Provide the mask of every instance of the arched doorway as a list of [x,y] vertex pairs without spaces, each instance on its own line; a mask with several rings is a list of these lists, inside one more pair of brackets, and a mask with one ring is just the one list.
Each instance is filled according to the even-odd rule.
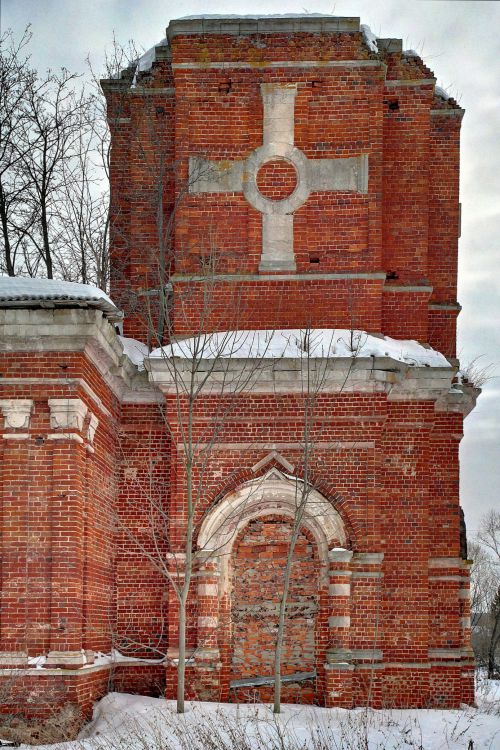
[[[280,601],[282,596],[287,554],[293,529],[292,519],[277,515],[255,517],[239,533],[232,550],[230,570],[231,638],[231,682],[252,688],[252,684],[258,683],[273,676],[275,646]],[[313,536],[302,527],[294,551],[289,594],[287,598],[282,665],[282,676],[295,685],[314,680],[316,667],[316,617],[318,612],[319,582],[319,568],[318,551]],[[305,703],[304,691],[295,686],[296,697]],[[307,684],[305,692],[311,693],[311,685]]]
[[[219,648],[222,664],[221,681],[225,695],[230,684],[235,699],[242,700],[258,697],[266,701],[271,693],[278,606],[282,594],[285,563],[298,501],[304,490],[304,482],[286,476],[274,469],[265,476],[247,483],[228,495],[209,513],[200,530],[198,545],[205,555],[212,555],[212,561],[216,560],[219,574],[218,596],[219,600]],[[342,520],[329,501],[311,486],[307,492],[307,499],[294,557],[288,606],[282,667],[284,700],[313,701],[316,671],[324,666],[325,634],[329,614],[324,605],[328,597],[328,551],[333,547],[346,546],[346,534]]]

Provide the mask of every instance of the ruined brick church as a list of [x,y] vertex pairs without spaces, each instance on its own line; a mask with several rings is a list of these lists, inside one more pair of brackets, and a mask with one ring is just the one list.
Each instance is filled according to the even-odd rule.
[[[172,581],[181,586],[190,563],[186,637],[188,697],[228,701],[268,700],[271,694],[278,604],[299,495],[306,498],[294,552],[282,664],[283,700],[331,706],[456,706],[474,701],[469,608],[469,570],[461,532],[458,453],[463,419],[475,404],[476,390],[456,379],[457,251],[459,232],[459,136],[463,110],[435,84],[435,77],[414,51],[402,51],[401,39],[377,39],[355,18],[305,16],[250,18],[227,17],[174,19],[164,40],[120,77],[102,81],[111,133],[111,282],[109,298],[92,286],[14,279],[0,287],[2,507],[0,640],[0,710],[41,714],[70,701],[85,710],[110,689],[174,697],[179,651],[179,603]],[[189,497],[194,498],[191,548],[186,548]]]

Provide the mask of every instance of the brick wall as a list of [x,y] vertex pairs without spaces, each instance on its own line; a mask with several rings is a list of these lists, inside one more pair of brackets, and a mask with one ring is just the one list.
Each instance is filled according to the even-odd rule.
[[[9,519],[4,536],[2,578],[4,603],[1,624],[3,651],[26,650],[31,657],[52,651],[109,650],[111,644],[130,655],[151,658],[175,645],[176,612],[171,590],[155,565],[170,552],[183,552],[186,482],[181,423],[188,413],[174,397],[161,410],[155,405],[124,404],[120,418],[120,440],[100,422],[90,452],[82,453],[86,442],[38,440],[49,433],[47,400],[35,400],[29,439],[3,440],[3,507]],[[370,678],[374,703],[406,705],[417,692],[407,690],[405,662],[433,669],[434,679],[420,684],[418,701],[423,705],[433,700],[431,687],[440,678],[441,650],[456,660],[468,641],[463,629],[463,582],[466,572],[459,568],[458,439],[462,414],[436,412],[432,401],[388,402],[386,394],[318,394],[308,470],[312,483],[339,512],[347,536],[345,544],[354,551],[349,577],[332,580],[350,583],[350,625],[347,645],[356,655],[351,702],[360,700],[372,650],[381,651],[383,663]],[[299,394],[251,394],[223,399],[208,396],[199,400],[193,418],[193,441],[202,447],[222,410],[226,414],[213,451],[201,453],[193,468],[197,524],[231,491],[273,467],[284,469],[275,459],[254,471],[274,447],[300,479],[304,471],[302,450],[304,397]],[[279,517],[258,519],[243,528],[231,551],[231,585],[219,600],[220,627],[216,644],[221,658],[220,677],[211,691],[199,688],[197,695],[241,699],[257,687],[228,688],[233,680],[269,674],[271,659],[272,617],[267,617],[267,631],[247,607],[275,606],[290,524]],[[328,689],[324,669],[327,650],[342,648],[346,640],[328,630],[333,604],[321,581],[317,542],[304,527],[299,539],[292,582],[291,605],[303,604],[306,609],[290,619],[283,672],[317,671],[316,681],[288,685],[286,693],[290,700],[326,702]],[[199,647],[198,616],[205,616],[194,581],[189,606],[188,649]],[[40,467],[40,483],[23,485],[18,466]],[[139,683],[153,691],[158,667],[144,667]],[[61,580],[73,587],[64,611],[57,595]],[[433,558],[449,560],[450,570],[429,568]],[[66,515],[57,521],[63,491]],[[444,701],[453,704],[458,693],[453,690]],[[399,665],[395,679],[390,676],[391,664]],[[461,670],[462,666],[446,664],[446,670]],[[86,512],[77,504],[86,496]],[[257,688],[262,697],[271,688]],[[79,452],[66,458],[67,449]],[[62,470],[64,483],[54,473]],[[68,392],[59,386],[58,396]]]
[[[288,547],[292,531],[291,522],[279,518],[267,517],[249,523],[236,541],[233,552],[231,598],[232,643],[232,678],[237,679],[273,675],[274,649],[278,618],[279,593],[282,589]],[[318,564],[314,542],[302,533],[297,540],[294,553],[290,595],[287,603],[286,632],[283,654],[284,673],[289,675],[299,672],[310,672],[315,670],[315,623],[318,606]]]
[[[456,303],[457,238],[459,233],[458,178],[458,143],[462,110],[451,100],[445,102],[434,94],[434,75],[418,57],[382,51],[378,57],[369,52],[360,34],[346,33],[325,37],[304,33],[293,35],[175,35],[171,41],[171,58],[160,56],[150,72],[142,75],[141,86],[131,90],[126,80],[105,84],[113,136],[112,201],[115,214],[112,244],[113,292],[131,313],[125,323],[128,334],[145,337],[146,326],[135,293],[158,287],[157,186],[162,183],[164,221],[170,222],[166,244],[167,265],[179,274],[206,273],[207,265],[218,274],[252,275],[252,280],[240,278],[238,319],[241,328],[283,326],[274,311],[281,309],[291,325],[348,325],[444,345],[447,352],[454,351],[453,324],[434,315],[429,328],[429,312],[422,300],[404,294],[381,296],[382,285],[374,283],[374,297],[364,298],[365,284],[344,277],[340,294],[330,278],[332,315],[325,314],[323,291],[312,297],[310,288],[321,289],[302,275],[376,273],[387,274],[396,284],[431,287],[432,302]],[[264,126],[260,84],[297,85],[294,113],[294,144],[310,159],[334,159],[369,154],[368,193],[333,191],[312,192],[305,204],[294,212],[293,227],[296,280],[285,282],[258,278],[262,236],[261,214],[238,192],[194,194],[188,177],[188,157],[197,156],[227,164],[244,159],[262,144]],[[185,285],[175,286],[174,331],[183,334],[197,331],[199,300],[194,299],[189,319],[179,313]],[[283,159],[280,168],[289,170],[285,188],[264,186],[266,171],[274,168],[272,159],[263,166],[256,180],[264,190],[291,190],[297,175]],[[227,281],[212,290],[214,308],[228,308]],[[349,296],[358,301],[354,316]],[[318,57],[318,67],[303,63]],[[215,313],[218,328],[223,326],[220,313]],[[254,300],[259,299],[257,318]]]
[[[316,672],[313,677],[284,684],[284,700],[335,705],[457,706],[472,699],[468,612],[468,567],[459,557],[458,445],[468,404],[465,392],[449,394],[451,377],[413,367],[414,377],[374,362],[367,381],[351,381],[344,391],[315,394],[308,463],[304,460],[305,396],[293,386],[294,368],[290,367],[290,392],[200,393],[191,412],[187,399],[135,368],[121,352],[115,333],[99,313],[90,310],[5,312],[7,335],[18,318],[28,322],[3,352],[2,409],[31,407],[17,423],[4,414],[2,450],[2,608],[0,618],[0,683],[20,670],[19,688],[31,694],[30,712],[44,712],[43,693],[80,704],[86,710],[108,687],[174,696],[178,642],[178,602],[167,577],[174,571],[182,581],[188,492],[186,426],[195,449],[193,460],[195,569],[188,604],[188,696],[214,700],[268,700],[273,686],[238,683],[271,675],[277,598],[290,531],[283,487],[306,474],[324,508],[320,521],[311,517],[300,530],[293,569],[283,673]],[[351,30],[304,31],[303,22],[289,33],[170,33],[170,48],[160,47],[151,71],[104,82],[111,133],[111,293],[125,312],[124,333],[148,342],[158,311],[158,285],[169,280],[170,324],[164,337],[239,328],[354,328],[429,343],[453,357],[455,344],[458,219],[458,141],[462,109],[435,94],[433,75],[419,58],[382,43],[378,54],[370,51],[354,21]],[[308,165],[305,173],[276,153],[255,174],[256,191],[278,206],[300,180],[309,180],[321,159],[329,176],[342,162],[356,186],[323,189],[321,179],[298,208],[285,214],[292,236],[286,268],[262,267],[263,246],[284,239],[265,229],[263,214],[246,199],[246,172],[227,189],[200,192],[189,173],[190,156],[216,163],[221,174],[257,151],[270,132],[263,97],[266,87],[295,91],[287,146],[300,150]],[[206,520],[252,481],[264,482],[260,510],[240,525],[224,555],[207,555],[198,548]],[[111,648],[151,661],[107,667],[81,666]],[[46,670],[29,671],[26,658],[47,654]],[[42,316],[34,335],[28,324],[30,314]],[[61,413],[53,399],[66,399],[69,413]]]
[[[30,399],[32,406],[28,430],[7,430],[0,446],[3,452],[2,469],[4,528],[2,559],[2,615],[0,628],[3,651],[20,651],[35,657],[51,651],[90,649],[97,651],[109,649],[111,634],[110,610],[112,587],[111,505],[115,495],[116,425],[117,403],[96,371],[84,357],[66,353],[57,356],[40,354],[36,356],[21,353],[4,357],[4,375],[12,385],[2,388],[2,398]],[[79,400],[87,411],[81,429],[74,427],[69,434],[51,424],[49,399]],[[87,436],[90,414],[98,415],[99,424],[92,441]],[[81,386],[82,382],[89,383],[101,397],[98,405]]]

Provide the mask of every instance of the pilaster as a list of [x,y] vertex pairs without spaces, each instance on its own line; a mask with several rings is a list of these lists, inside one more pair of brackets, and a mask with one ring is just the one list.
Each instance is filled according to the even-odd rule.
[[[196,681],[203,685],[203,693],[213,700],[217,700],[219,695],[221,663],[218,641],[219,635],[219,578],[218,561],[207,556],[205,560],[201,558],[196,576],[197,610],[197,646],[194,657],[194,663],[196,674]],[[202,698],[202,693],[197,689],[198,696]]]
[[217,561],[209,558],[200,562],[197,574],[197,603],[198,607],[197,630],[198,636],[196,658],[196,662],[217,662],[219,658],[218,640],[219,614],[218,584],[219,574]]
[[[170,584],[168,588],[168,647],[166,663],[166,676],[165,697],[169,699],[175,698],[177,689],[177,681],[179,650],[179,600],[174,590],[174,586]],[[166,557],[169,573],[177,586],[182,587],[184,583],[186,559],[185,553],[169,553]]]
[[459,593],[460,607],[460,618],[462,642],[462,668],[461,672],[462,684],[462,702],[473,706],[475,699],[475,660],[473,651],[471,645],[471,609],[470,586],[470,576],[472,560],[461,560],[461,576],[460,580],[461,584]]
[[3,415],[2,438],[0,442],[2,483],[1,499],[2,503],[1,569],[0,650],[0,666],[5,667],[19,667],[27,664],[27,634],[26,627],[28,603],[28,524],[30,485],[29,467],[30,441],[30,423],[33,401],[29,399],[9,399],[0,401],[0,409]]
[[352,707],[352,673],[354,669],[350,647],[351,611],[351,572],[350,567],[353,551],[339,548],[329,551],[329,585],[330,613],[328,621],[330,636],[325,667],[325,706]]
[[85,472],[86,451],[82,434],[88,407],[79,399],[49,399],[50,425],[54,432],[48,434],[48,439],[52,441],[52,472],[51,519],[52,523],[51,540],[51,627],[50,648],[46,665],[52,667],[72,668],[83,666],[85,659],[83,651],[83,592],[85,515],[86,511]]

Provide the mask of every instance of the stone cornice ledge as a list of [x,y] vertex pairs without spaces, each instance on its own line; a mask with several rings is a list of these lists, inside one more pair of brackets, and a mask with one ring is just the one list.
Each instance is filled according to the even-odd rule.
[[334,34],[360,32],[360,17],[344,17],[313,15],[286,15],[264,16],[260,17],[230,16],[209,17],[195,16],[171,20],[167,29],[167,37],[169,41],[179,35],[227,34],[232,35],[294,33],[298,32]]
[[450,412],[461,413],[465,418],[474,408],[481,392],[481,388],[477,388],[470,384],[455,384],[444,394],[436,400],[435,411],[444,412]]
[[0,311],[0,352],[31,352],[35,353],[54,352],[82,352],[96,368],[111,391],[120,401],[146,403],[155,403],[162,399],[161,395],[148,381],[146,374],[138,369],[123,352],[123,347],[114,328],[99,310],[81,309],[57,309],[53,310],[39,309],[9,309]]
[[[456,386],[451,387],[456,368],[451,365],[447,367],[412,366],[389,357],[362,357],[358,358],[312,359],[308,362],[303,359],[283,358],[272,360],[224,359],[199,361],[193,384],[197,387],[201,386],[204,393],[218,394],[222,391],[229,393],[304,393],[308,367],[311,383],[320,383],[316,390],[327,393],[352,392],[387,393],[389,400],[432,400],[439,404],[441,410],[451,403],[455,412],[463,401],[455,396]],[[150,380],[166,394],[188,393],[191,360],[178,358],[173,364],[164,358],[146,358],[145,364]]]
[[[162,394],[176,394],[171,363],[161,358],[147,358],[144,363],[148,373],[140,372],[124,353],[116,331],[99,310],[79,309],[0,309],[0,352],[83,352],[95,366],[112,392],[122,403],[157,403],[163,400]],[[320,383],[319,392],[385,392],[390,400],[434,400],[438,411],[460,412],[466,416],[473,408],[480,390],[468,385],[451,385],[457,367],[417,367],[386,357],[365,357],[361,358],[310,359],[311,382]],[[224,359],[200,361],[195,379],[197,385],[203,383],[203,393],[303,393],[307,370],[307,359],[282,358],[274,360]],[[176,358],[177,385],[187,384],[190,371],[190,360]]]

